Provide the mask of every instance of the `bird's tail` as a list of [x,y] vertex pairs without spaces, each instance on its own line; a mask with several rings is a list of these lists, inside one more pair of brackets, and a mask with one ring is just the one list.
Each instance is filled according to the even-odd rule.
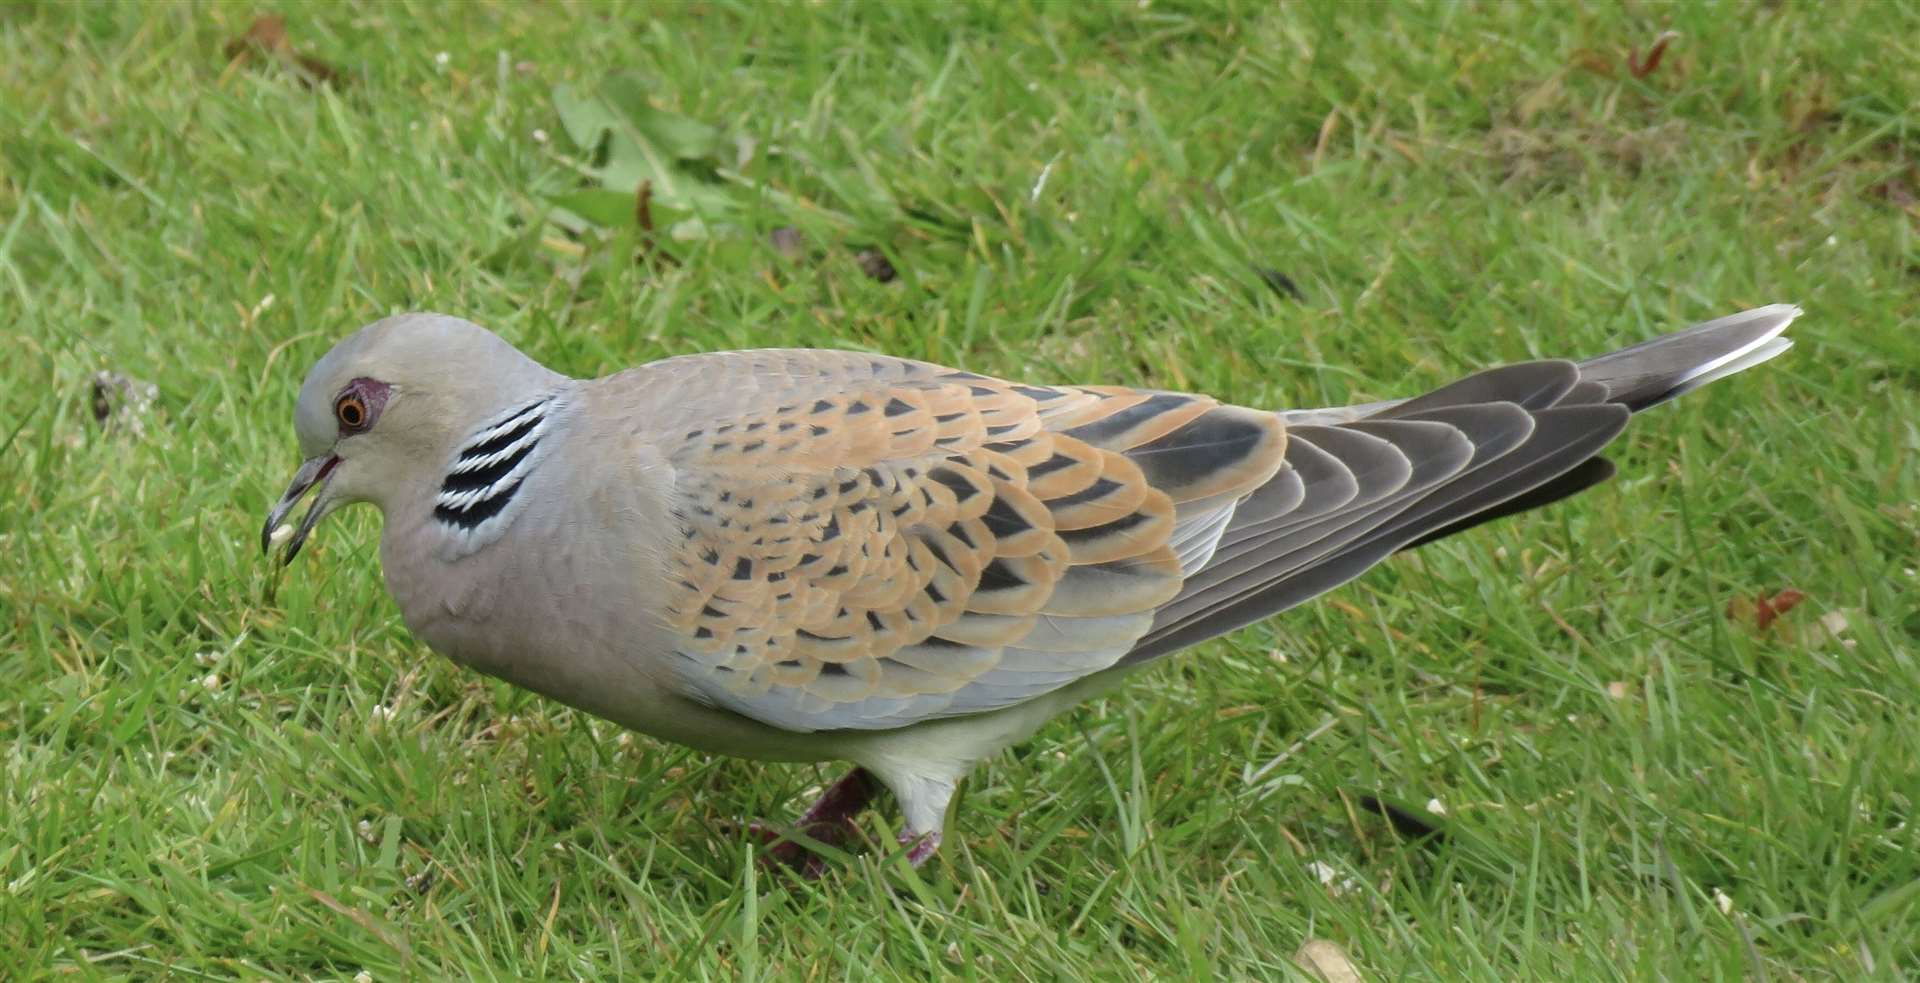
[[1801,310],[1791,305],[1771,305],[1705,323],[1585,361],[1543,360],[1488,369],[1414,399],[1343,408],[1282,412],[1288,430],[1287,469],[1248,499],[1226,528],[1208,564],[1188,577],[1181,594],[1157,612],[1154,625],[1121,664],[1145,661],[1284,610],[1344,583],[1390,555],[1501,517],[1556,502],[1608,479],[1615,468],[1599,453],[1634,413],[1776,356],[1791,345],[1781,334]]
[[[1786,351],[1794,343],[1782,333],[1803,310],[1792,304],[1774,304],[1709,321],[1578,363],[1580,385],[1595,384],[1605,387],[1604,402],[1623,405],[1636,414],[1717,380],[1762,363]],[[1437,527],[1405,545],[1402,550],[1441,539],[1492,520],[1549,505],[1608,480],[1616,471],[1613,463],[1596,454],[1575,467],[1509,499]]]
[[1796,305],[1775,304],[1720,318],[1579,363],[1581,381],[1595,381],[1608,387],[1608,401],[1628,406],[1636,412],[1671,399],[1711,382],[1767,361],[1791,347],[1793,340],[1780,336],[1801,311]]

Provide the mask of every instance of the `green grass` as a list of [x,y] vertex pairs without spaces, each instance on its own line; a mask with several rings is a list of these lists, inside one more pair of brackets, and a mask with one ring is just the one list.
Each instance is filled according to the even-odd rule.
[[[1920,13],[1896,4],[1581,7],[1153,4],[1139,7],[537,7],[321,6],[286,10],[293,46],[349,73],[337,91],[221,54],[257,12],[237,5],[0,7],[0,589],[0,977],[419,978],[1278,978],[1307,938],[1336,941],[1370,979],[1893,978],[1920,971],[1920,244]],[[341,515],[284,577],[257,556],[256,529],[296,460],[289,414],[302,373],[337,337],[382,314],[423,306],[473,317],[561,371],[591,375],[677,352],[763,345],[864,346],[1023,378],[1197,388],[1247,405],[1296,406],[1409,394],[1496,360],[1599,352],[1695,320],[1779,300],[1806,306],[1790,356],[1644,417],[1617,448],[1622,477],[1574,502],[1408,554],[1319,603],[1175,659],[985,766],[967,782],[942,858],[916,873],[881,855],[851,859],[814,885],[760,872],[727,818],[788,815],[832,771],[716,760],[660,745],[459,670],[409,638],[379,580],[375,515]],[[575,186],[550,91],[624,71],[650,79],[655,104],[757,141],[743,174],[800,201],[753,204],[736,239],[676,244],[677,264],[631,265],[622,244],[539,228],[543,197]],[[88,380],[109,369],[158,384],[143,435],[94,425]],[[1368,793],[1446,805],[1449,841],[1413,844],[1358,804]],[[1794,586],[1810,597],[1765,633],[1725,615],[1730,601]],[[1653,74],[1629,78],[1624,58],[1667,26],[1683,35]],[[800,227],[819,257],[781,258],[762,236],[782,223]],[[870,245],[892,257],[898,281],[867,279],[852,255]],[[1287,273],[1303,300],[1267,289],[1255,266]]]

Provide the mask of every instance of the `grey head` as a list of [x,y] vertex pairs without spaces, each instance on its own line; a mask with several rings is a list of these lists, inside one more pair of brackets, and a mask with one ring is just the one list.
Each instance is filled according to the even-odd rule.
[[540,365],[485,328],[462,319],[434,313],[408,313],[373,322],[337,343],[306,375],[295,409],[294,424],[303,461],[286,491],[270,511],[262,532],[262,551],[269,551],[283,519],[311,489],[319,489],[298,528],[285,540],[284,562],[293,559],[319,520],[342,505],[368,501],[386,512],[404,495],[430,493],[442,479],[455,444],[492,415],[553,390],[567,378]]

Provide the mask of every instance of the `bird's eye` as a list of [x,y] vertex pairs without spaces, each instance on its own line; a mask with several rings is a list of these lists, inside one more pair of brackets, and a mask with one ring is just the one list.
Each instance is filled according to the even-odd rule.
[[335,407],[336,419],[343,430],[357,431],[365,427],[369,421],[368,409],[364,400],[357,394],[349,393],[341,396],[337,401]]

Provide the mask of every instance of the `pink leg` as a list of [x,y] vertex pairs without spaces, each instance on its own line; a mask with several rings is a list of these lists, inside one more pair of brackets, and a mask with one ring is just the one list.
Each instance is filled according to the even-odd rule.
[[941,843],[941,835],[939,831],[917,834],[903,830],[898,836],[898,840],[902,846],[908,846],[907,859],[912,866],[919,867],[936,853]]
[[[794,828],[811,839],[826,845],[838,847],[854,837],[856,817],[870,802],[880,787],[878,782],[867,770],[856,768],[826,790],[794,824]],[[770,859],[795,869],[808,878],[821,876],[825,871],[825,860],[800,842],[789,840],[779,841],[781,832],[759,823],[753,823],[748,828],[772,845],[768,852]]]

